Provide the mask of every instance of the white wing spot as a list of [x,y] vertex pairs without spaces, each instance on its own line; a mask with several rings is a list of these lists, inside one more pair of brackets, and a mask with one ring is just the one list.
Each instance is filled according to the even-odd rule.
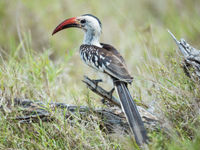
[[95,62],[96,66],[98,66],[98,62],[96,60]]
[[110,62],[106,62],[107,67],[109,64],[110,66]]
[[98,61],[98,57],[96,55],[95,57],[95,61]]
[[100,56],[101,57],[99,58],[104,60],[106,58],[101,55]]

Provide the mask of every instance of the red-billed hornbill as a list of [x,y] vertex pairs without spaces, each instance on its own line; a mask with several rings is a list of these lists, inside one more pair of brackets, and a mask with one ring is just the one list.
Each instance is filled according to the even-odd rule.
[[67,28],[74,27],[83,29],[85,33],[83,43],[80,47],[80,54],[83,61],[89,66],[93,68],[110,76],[113,80],[114,85],[119,97],[121,103],[122,109],[124,112],[132,132],[134,133],[136,141],[138,145],[142,145],[143,143],[147,143],[148,138],[140,115],[130,93],[127,87],[127,84],[132,82],[133,78],[128,72],[127,67],[123,58],[119,53],[113,46],[98,42],[101,34],[102,27],[100,20],[95,16],[88,14],[86,14],[79,17],[74,17],[66,20],[59,24],[55,29],[52,34],[53,35],[59,31]]

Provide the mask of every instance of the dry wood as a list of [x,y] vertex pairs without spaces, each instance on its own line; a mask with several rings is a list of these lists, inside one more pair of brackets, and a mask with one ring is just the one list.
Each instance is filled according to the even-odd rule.
[[[119,100],[112,95],[111,97],[109,93],[110,92],[108,92],[98,85],[97,85],[93,82],[94,81],[88,78],[89,77],[84,76],[84,78],[83,82],[86,83],[87,86],[95,93],[99,95],[110,102],[111,103],[119,107],[119,108],[114,107],[114,108],[116,112],[120,112],[121,115],[125,118],[125,117],[120,108],[121,108],[121,106]],[[159,120],[156,116],[149,112],[147,110],[140,106],[137,106],[137,108],[141,116],[144,123],[147,124],[155,125],[155,122],[158,122]],[[109,108],[112,109],[112,108],[113,107]]]
[[[122,111],[118,99],[113,96],[111,97],[109,93],[90,79],[85,76],[83,82],[87,84],[87,85],[91,90],[105,99],[114,105],[114,107],[104,108],[91,108],[87,106],[78,106],[62,103],[54,102],[50,103],[46,103],[41,101],[33,101],[28,99],[24,99],[14,98],[14,108],[18,108],[22,111],[22,115],[15,118],[17,120],[21,123],[39,122],[40,121],[48,122],[56,120],[55,110],[59,110],[61,113],[61,115],[65,115],[65,119],[66,119],[72,123],[75,118],[79,118],[79,121],[89,121],[98,119],[98,122],[100,122],[100,127],[106,131],[110,132],[114,132],[115,130],[120,131],[123,133],[130,133],[128,124]],[[145,109],[139,106],[137,106],[140,114],[144,122],[146,128],[150,130],[156,130],[162,127],[162,122],[154,115],[149,112]],[[4,110],[5,107],[2,104],[0,107],[0,111]],[[8,100],[9,105],[11,106],[11,100]],[[88,116],[91,119],[87,119]]]
[[[58,103],[54,102],[50,103],[45,103],[41,101],[33,101],[26,99],[14,99],[14,106],[17,107],[23,108],[23,116],[19,116],[14,119],[19,120],[20,123],[24,123],[37,122],[41,120],[44,121],[52,121],[56,119],[56,118],[52,112],[54,112],[54,110],[60,110],[65,114],[65,118],[71,121],[73,121],[74,117],[72,116],[80,116],[81,119],[87,121],[87,116],[92,116],[93,119],[97,117],[101,124],[102,129],[106,129],[106,131],[113,132],[117,129],[123,132],[127,132],[130,133],[128,124],[122,111],[118,99],[113,96],[111,97],[109,93],[90,79],[88,77],[84,77],[84,78],[83,82],[86,83],[89,88],[94,92],[102,97],[107,100],[114,105],[115,105],[115,107],[103,108],[90,108],[86,106],[78,106],[62,103]],[[140,113],[145,124],[145,127],[151,130],[153,130],[157,129],[161,127],[161,123],[157,118],[157,117],[149,112],[143,108],[139,106],[137,106]]]
[[108,92],[101,87],[97,85],[93,82],[94,81],[88,78],[89,77],[84,76],[84,78],[83,82],[87,85],[90,90],[92,90],[92,91],[100,96],[105,99],[117,106],[120,107],[121,107],[119,100],[113,96],[110,96],[109,92]]
[[179,48],[179,49],[182,54],[184,58],[183,67],[184,70],[186,75],[190,77],[192,79],[196,81],[196,80],[200,81],[200,50],[198,50],[193,47],[186,42],[183,38],[178,41],[174,35],[169,31],[168,31],[176,43]]
[[[117,128],[118,132],[119,130],[123,132],[129,133],[129,127],[124,116],[119,109],[114,108],[116,109],[95,108],[97,109],[90,108],[86,106],[79,106],[71,105],[63,103],[51,103],[47,104],[40,101],[33,101],[26,99],[14,99],[14,106],[23,108],[23,116],[16,117],[15,119],[22,123],[39,122],[40,120],[45,121],[52,121],[56,119],[57,118],[53,115],[52,110],[58,109],[62,110],[63,114],[65,114],[65,118],[68,119],[72,120],[75,118],[72,116],[76,115],[81,117],[81,119],[85,120],[88,116],[93,117],[92,119],[97,117],[101,123],[102,129],[106,129],[106,131],[110,132],[114,132]],[[142,114],[145,125],[148,129],[153,130],[160,128],[161,126],[160,122],[152,115],[150,115],[150,118],[148,113],[142,110]]]

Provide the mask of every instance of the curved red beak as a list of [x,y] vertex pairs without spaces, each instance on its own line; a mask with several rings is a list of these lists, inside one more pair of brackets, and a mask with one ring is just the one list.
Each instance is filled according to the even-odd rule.
[[79,23],[76,19],[76,17],[71,18],[67,19],[59,24],[54,30],[52,34],[53,35],[58,32],[64,29],[72,27],[76,27],[80,28],[81,27]]

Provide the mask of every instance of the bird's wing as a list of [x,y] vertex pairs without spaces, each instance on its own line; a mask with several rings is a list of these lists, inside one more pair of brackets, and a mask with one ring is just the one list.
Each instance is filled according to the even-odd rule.
[[103,47],[101,48],[99,48],[99,55],[102,55],[104,59],[101,59],[105,67],[105,73],[106,73],[119,80],[126,82],[131,83],[133,79],[127,69],[127,67],[123,58],[119,53],[113,46],[106,44],[102,44]]
[[116,56],[125,64],[125,61],[118,51],[111,45],[103,43],[99,43],[102,45],[102,48],[106,49],[106,50],[111,52]]

